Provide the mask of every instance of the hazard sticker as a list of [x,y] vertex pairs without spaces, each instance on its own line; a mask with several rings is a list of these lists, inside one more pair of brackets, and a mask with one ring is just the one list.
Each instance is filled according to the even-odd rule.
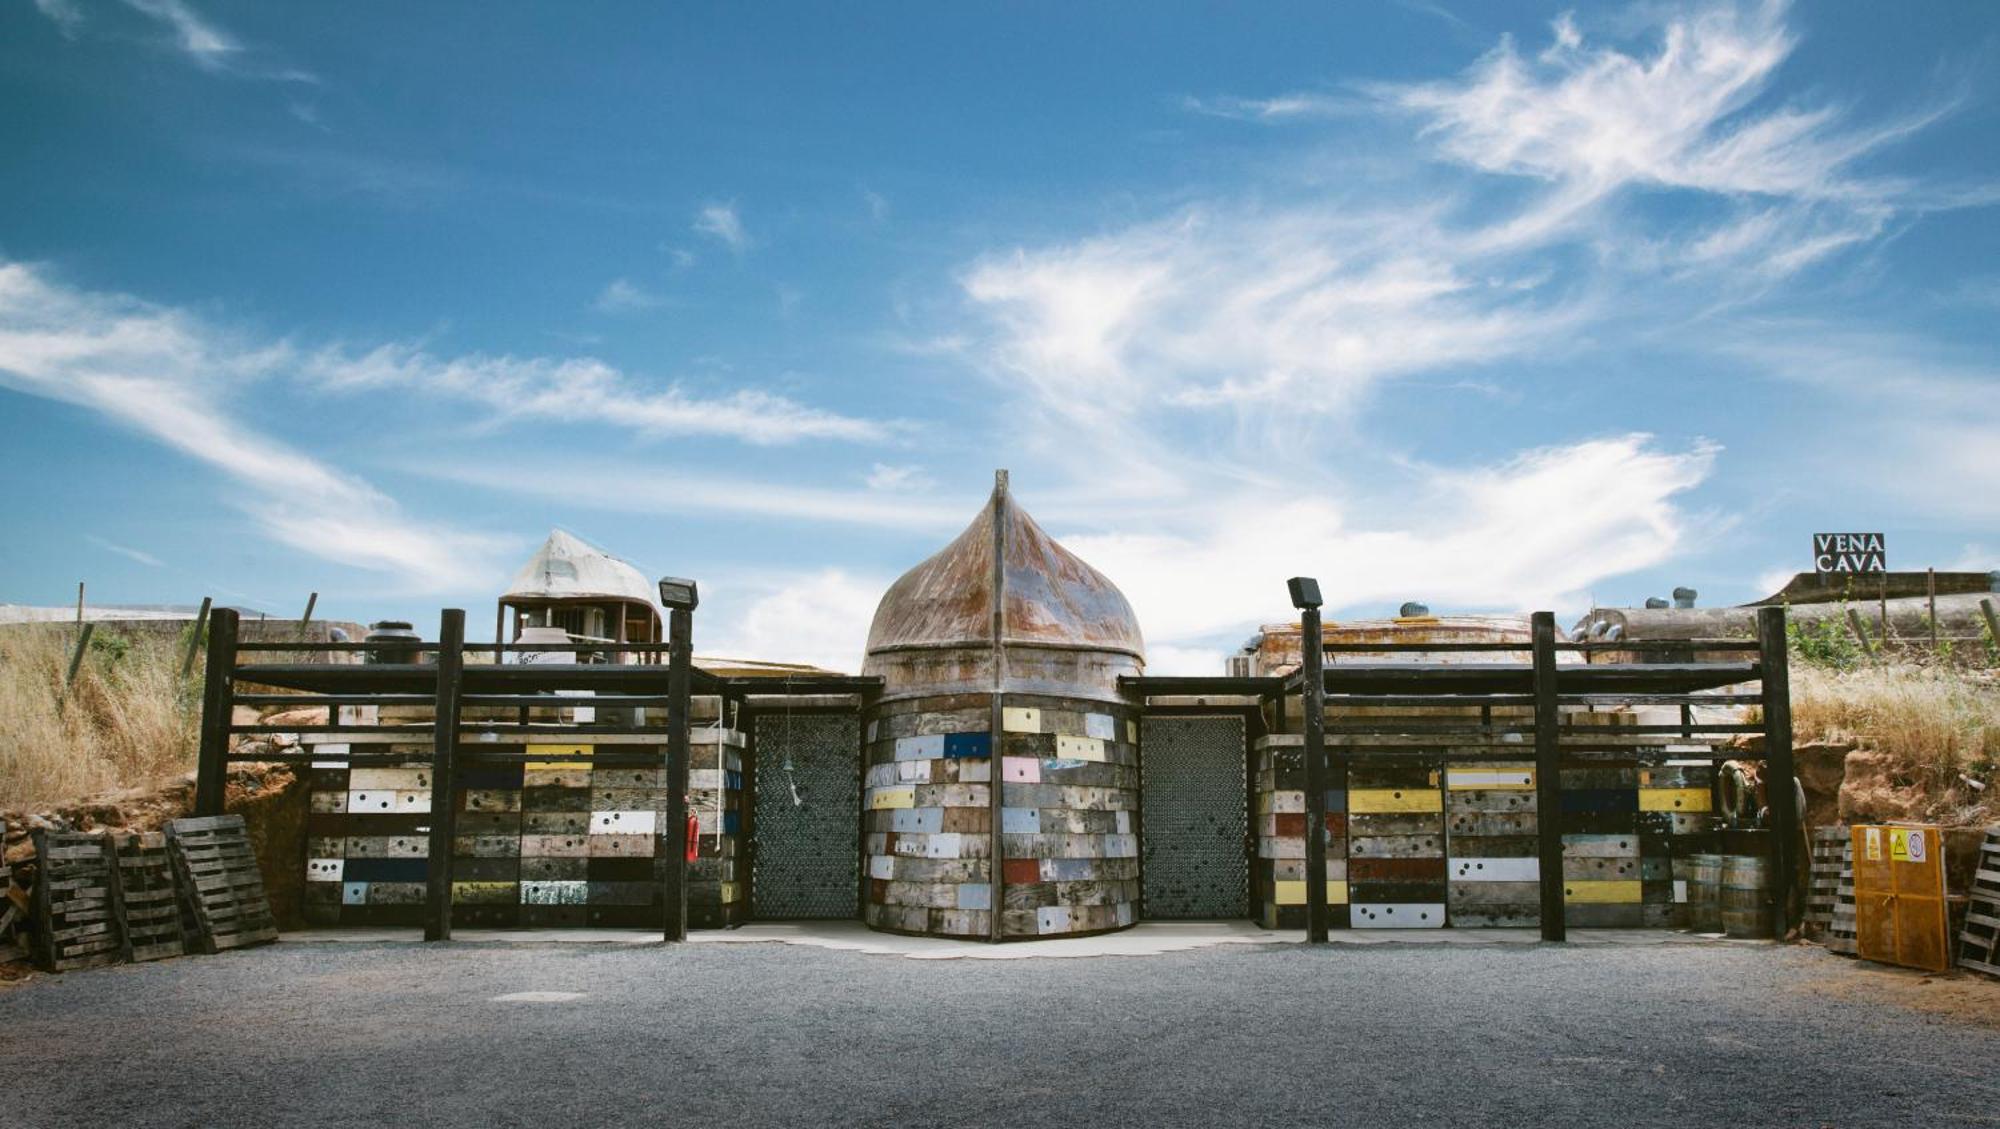
[[1927,860],[1927,837],[1924,831],[1919,829],[1914,829],[1907,832],[1905,850],[1908,862],[1921,863]]
[[1868,861],[1881,861],[1882,853],[1881,832],[1879,828],[1870,827],[1864,829],[1864,852]]

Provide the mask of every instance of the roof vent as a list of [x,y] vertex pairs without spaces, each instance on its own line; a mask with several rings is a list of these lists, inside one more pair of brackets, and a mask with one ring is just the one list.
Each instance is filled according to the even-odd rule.
[[1669,607],[1669,602],[1665,599],[1657,597],[1649,597],[1645,600],[1644,607],[1652,610],[1665,609]]
[[1408,601],[1401,605],[1398,612],[1399,617],[1422,617],[1431,615],[1428,605],[1415,601]]
[[1672,593],[1675,607],[1681,609],[1694,609],[1698,593],[1695,589],[1683,586],[1675,588]]

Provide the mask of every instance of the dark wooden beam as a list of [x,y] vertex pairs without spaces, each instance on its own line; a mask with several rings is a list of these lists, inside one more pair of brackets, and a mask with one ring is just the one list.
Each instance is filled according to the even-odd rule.
[[1775,934],[1782,939],[1793,925],[1791,897],[1800,850],[1802,812],[1798,810],[1789,691],[1788,646],[1785,609],[1780,605],[1758,608],[1758,634],[1761,651],[1766,796],[1773,834],[1771,890],[1775,906]]
[[687,939],[687,912],[688,786],[691,751],[691,674],[692,670],[691,609],[675,608],[669,613],[668,728],[665,765],[668,791],[668,840],[672,856],[664,868],[663,885],[664,910],[663,939],[671,943]]
[[1304,682],[1302,701],[1303,753],[1305,760],[1306,865],[1305,870],[1308,942],[1324,943],[1328,938],[1326,794],[1329,786],[1324,728],[1324,698],[1322,627],[1320,611],[1315,607],[1302,610],[1302,669]]
[[1554,613],[1537,611],[1532,618],[1534,725],[1536,771],[1538,855],[1541,935],[1544,941],[1561,942],[1566,940],[1561,809],[1559,728]]
[[451,939],[453,857],[455,845],[454,771],[459,732],[463,671],[465,614],[462,609],[445,609],[442,613],[437,651],[427,881],[425,941],[447,941]]
[[231,608],[216,608],[209,616],[207,653],[197,760],[197,780],[194,815],[215,817],[223,812],[233,701],[233,683],[239,622],[239,614]]

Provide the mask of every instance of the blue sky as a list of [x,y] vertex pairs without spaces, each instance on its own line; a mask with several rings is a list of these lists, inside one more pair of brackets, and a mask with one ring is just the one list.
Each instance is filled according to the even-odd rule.
[[1892,567],[2000,567],[2000,145],[2000,9],[1988,4],[1691,4],[1073,5],[258,5],[210,0],[0,0],[0,472],[6,479],[0,601],[61,604],[81,578],[102,602],[196,602],[203,594],[292,614],[315,589],[325,615],[434,622],[440,605],[472,608],[473,623],[550,526],[564,526],[655,572],[701,580],[698,649],[852,668],[881,589],[969,521],[1003,465],[1022,504],[1134,599],[1156,670],[1207,672],[1258,623],[1284,617],[1284,576],[1316,573],[1338,615],[1380,614],[1411,598],[1454,612],[1629,603],[1689,583],[1710,603],[1751,600],[1809,560],[1815,530],[1885,531]]

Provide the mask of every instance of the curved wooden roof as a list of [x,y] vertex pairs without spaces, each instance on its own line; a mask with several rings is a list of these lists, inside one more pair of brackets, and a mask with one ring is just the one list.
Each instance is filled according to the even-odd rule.
[[1003,594],[1003,640],[1008,644],[1120,652],[1143,660],[1143,637],[1129,602],[1110,580],[1064,548],[1010,499],[1004,470],[985,509],[953,542],[900,577],[886,592],[875,613],[867,643],[868,654],[909,649],[992,645],[996,571],[996,545],[1000,546],[999,586]]

